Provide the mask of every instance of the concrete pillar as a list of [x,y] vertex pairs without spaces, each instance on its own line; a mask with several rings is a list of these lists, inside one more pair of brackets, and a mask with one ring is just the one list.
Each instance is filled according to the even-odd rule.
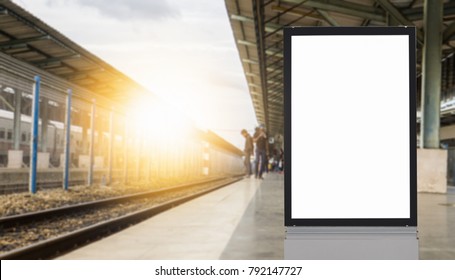
[[41,120],[41,133],[40,138],[41,152],[47,153],[48,130],[48,99],[43,97],[42,99]]
[[13,150],[19,150],[20,148],[21,136],[21,109],[22,93],[20,90],[16,89],[14,90],[15,94],[14,113],[14,117],[13,138]]
[[431,148],[435,149],[439,148],[440,110],[441,84],[441,59],[442,37],[443,7],[443,0],[426,0],[424,4],[424,41],[422,67],[422,110],[421,127],[421,147],[426,148]]

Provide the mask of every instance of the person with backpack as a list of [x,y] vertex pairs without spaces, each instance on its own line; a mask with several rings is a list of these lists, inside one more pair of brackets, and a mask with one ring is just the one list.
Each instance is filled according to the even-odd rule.
[[253,144],[253,140],[249,133],[244,129],[241,130],[241,135],[246,138],[245,139],[244,153],[245,157],[244,159],[245,171],[245,177],[248,178],[252,175],[251,162],[251,155],[253,154],[254,148]]

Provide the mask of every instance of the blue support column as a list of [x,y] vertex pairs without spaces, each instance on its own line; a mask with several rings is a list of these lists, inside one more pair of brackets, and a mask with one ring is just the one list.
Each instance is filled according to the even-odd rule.
[[69,88],[67,92],[68,93],[66,103],[66,108],[65,125],[64,156],[64,165],[63,182],[63,186],[64,190],[68,190],[69,178],[70,153],[70,144],[71,140],[70,136],[71,130],[71,104],[72,92]]
[[37,164],[38,137],[39,117],[39,106],[40,84],[40,79],[39,75],[34,77],[35,82],[33,87],[32,108],[31,136],[30,151],[30,166],[29,187],[29,191],[34,194],[37,191],[36,186]]
[[93,183],[93,178],[94,158],[94,153],[95,125],[95,119],[96,107],[94,102],[92,105],[91,115],[90,128],[91,132],[90,139],[89,158],[89,163],[88,178],[87,183],[90,187]]

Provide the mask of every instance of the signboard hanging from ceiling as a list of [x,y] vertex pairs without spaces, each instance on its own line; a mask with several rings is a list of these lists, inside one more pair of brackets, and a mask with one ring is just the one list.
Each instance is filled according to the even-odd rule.
[[285,140],[285,226],[417,226],[416,160],[416,87],[415,28],[405,27],[293,27],[284,29]]

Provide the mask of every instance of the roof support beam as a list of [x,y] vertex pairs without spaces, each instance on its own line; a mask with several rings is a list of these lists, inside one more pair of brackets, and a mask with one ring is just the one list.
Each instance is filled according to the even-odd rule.
[[268,81],[272,82],[270,83],[279,84],[277,83],[282,84],[283,80],[282,82],[282,77],[279,77],[279,75],[275,75],[277,76],[274,76],[268,79]]
[[454,21],[444,30],[443,35],[443,43],[445,43],[449,41],[454,34],[455,36],[455,21]]
[[88,75],[101,72],[104,72],[104,69],[100,68],[95,68],[97,69],[92,69],[83,71],[79,71],[72,73],[66,74],[62,74],[61,77],[62,77],[69,80],[76,78],[82,75],[88,76]]
[[282,35],[283,33],[283,27],[290,26],[295,23],[308,16],[315,13],[315,10],[311,10],[310,12],[300,15],[299,17],[293,20],[292,21],[287,23],[280,28],[270,32],[266,35],[265,34],[265,38],[271,37],[273,34],[277,33]]
[[50,36],[46,35],[41,35],[39,36],[31,37],[29,38],[17,39],[4,42],[1,42],[0,44],[0,48],[8,48],[13,46],[27,44],[36,41],[50,39]]
[[[304,4],[304,6],[322,10],[331,11],[353,16],[362,18],[366,18],[377,21],[385,22],[385,15],[380,13],[380,11],[372,7],[360,4],[344,1],[339,0],[321,1],[309,1]],[[283,0],[283,2],[293,3],[297,3],[301,0]]]
[[[264,24],[264,8],[262,0],[253,0],[253,6],[254,24],[257,36],[257,48],[258,54],[261,79],[262,92],[264,116],[265,126],[269,128],[269,114],[267,104],[267,69],[266,64],[265,41],[265,34],[267,26],[272,23]],[[282,27],[280,26],[280,30],[277,29],[271,33],[282,32]]]
[[[402,9],[402,14],[406,16],[408,19],[412,21],[423,20],[423,11],[422,7],[418,7],[414,8]],[[444,3],[443,16],[447,17],[455,15],[455,2],[451,1],[446,2],[448,3]]]
[[277,81],[269,80],[267,82],[268,84],[281,85],[282,83]]
[[276,19],[278,19],[283,15],[293,10],[302,5],[309,0],[300,0],[299,2],[292,6],[280,12],[276,15],[274,17],[270,18],[265,21],[266,24]]
[[282,109],[274,108],[269,108],[269,112],[275,114],[280,114],[284,111]]
[[272,76],[271,76],[269,80],[277,80],[278,77],[278,80],[282,82],[282,78],[283,78],[282,74],[284,73],[281,72],[277,74],[276,74]]
[[276,66],[280,68],[282,67],[282,64],[279,64],[283,62],[283,58],[279,58],[274,61],[266,65],[268,69],[269,68],[276,68]]
[[[400,23],[403,25],[408,26],[414,26],[414,23],[409,20],[392,4],[387,0],[376,0],[376,2],[394,18]],[[417,37],[418,39],[422,44],[423,40],[423,35],[421,31],[422,30],[417,29]]]
[[283,100],[283,90],[277,90],[272,92],[274,93],[273,94],[270,94],[269,102],[271,100],[276,101],[281,103]]
[[[280,49],[272,48],[267,50],[266,49],[266,54],[274,56],[283,57],[282,50]],[[244,45],[253,47],[257,47],[258,46],[254,43],[249,41],[241,40],[237,40],[237,43],[241,45]]]
[[269,102],[274,102],[281,105],[282,107],[283,103],[282,93],[278,94],[271,95],[270,99],[269,97]]
[[283,93],[283,85],[281,84],[277,85],[272,86],[269,90],[269,93],[279,94],[282,95]]
[[281,111],[281,114],[277,116],[277,119],[275,119],[272,121],[270,122],[273,124],[281,126],[283,125],[283,116]]
[[283,107],[283,99],[279,97],[275,98],[269,98],[269,104],[273,104],[277,106]]
[[282,67],[277,67],[275,68],[271,67],[267,67],[266,71],[267,70],[269,75],[274,73],[278,71],[281,73],[282,71]]
[[243,62],[250,64],[257,65],[259,64],[259,62],[254,60],[248,59],[242,59],[242,63]]
[[275,94],[273,98],[269,98],[269,104],[273,104],[276,105],[283,106],[283,101],[282,94]]
[[338,22],[325,11],[320,9],[316,9],[316,10],[325,20],[327,22],[332,26],[339,26]]
[[53,57],[41,60],[33,61],[31,61],[32,64],[39,67],[44,65],[56,62],[59,62],[63,60],[70,59],[80,58],[80,55],[66,55],[68,56]]
[[[239,15],[231,14],[231,19],[233,20],[237,20],[242,22],[246,22],[254,24],[255,22],[253,18],[251,18],[244,16]],[[275,32],[278,30],[282,29],[283,26],[278,24],[272,23],[267,23],[264,28],[266,32]],[[282,34],[282,31],[281,32]]]
[[276,98],[272,99],[269,99],[269,104],[270,106],[274,106],[276,108],[280,108],[278,109],[283,110],[283,105],[284,107],[283,100]]
[[19,53],[17,52],[23,51],[30,52],[30,49],[29,49],[27,44],[23,43],[22,44],[18,44],[7,46],[0,46],[0,50],[10,51],[9,53],[13,52],[15,53]]
[[269,91],[271,97],[272,96],[273,98],[278,97],[281,101],[283,98],[283,91],[284,93],[283,87],[276,87],[271,91]]
[[283,86],[281,85],[276,86],[276,85],[272,87],[271,87],[269,91],[269,93],[273,93],[282,95],[283,91]]
[[[300,11],[302,10],[293,10],[286,13],[290,15],[300,16],[307,13]],[[309,18],[316,20],[324,20],[324,18],[322,16],[313,14],[307,14],[306,17]],[[272,10],[277,11],[283,11],[287,9],[286,7],[280,6],[272,6]]]
[[253,42],[248,41],[244,40],[237,40],[237,43],[241,45],[249,46],[253,47],[257,47],[257,45]]
[[271,56],[275,56],[281,58],[282,60],[283,56],[283,51],[280,49],[269,49],[265,51],[266,54]]

